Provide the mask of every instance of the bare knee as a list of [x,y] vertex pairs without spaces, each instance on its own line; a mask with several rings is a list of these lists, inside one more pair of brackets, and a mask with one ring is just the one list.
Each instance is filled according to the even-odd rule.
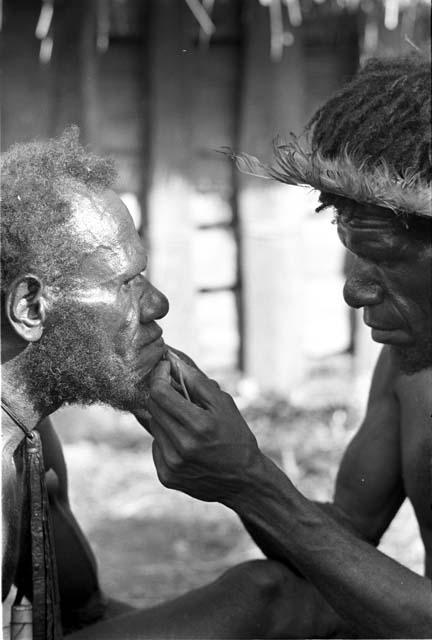
[[264,599],[271,599],[280,594],[286,579],[287,569],[277,562],[271,560],[259,559],[242,563],[230,569],[224,574],[223,578],[237,582],[239,580],[247,584],[249,589],[253,590],[255,594]]
[[274,633],[275,603],[280,602],[283,588],[283,578],[284,568],[276,562],[268,560],[253,560],[231,568],[219,578],[224,593],[231,593],[232,613],[237,618],[238,626],[235,637],[241,638],[252,637],[268,638],[275,637]]
[[259,610],[262,617],[262,634],[258,637],[269,638],[287,638],[332,637],[341,627],[342,622],[339,617],[325,601],[314,586],[290,568],[275,561],[267,560],[256,560],[241,564],[229,570],[222,578],[228,579],[245,590],[246,596],[245,603],[248,602],[255,612]]
[[252,582],[263,599],[268,599],[273,602],[276,597],[282,595],[289,571],[286,567],[275,561],[269,560],[256,560],[248,562],[246,569]]

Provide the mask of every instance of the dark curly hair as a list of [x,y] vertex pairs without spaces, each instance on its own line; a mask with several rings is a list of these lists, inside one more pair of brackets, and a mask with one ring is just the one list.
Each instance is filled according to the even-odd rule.
[[334,95],[313,117],[308,126],[313,129],[312,145],[326,157],[333,158],[340,154],[347,147],[354,150],[357,158],[364,160],[369,165],[376,165],[382,157],[399,173],[410,167],[427,179],[431,180],[431,149],[430,145],[431,93],[430,62],[416,56],[400,58],[369,60],[361,71],[345,86]]
[[70,188],[85,188],[95,192],[111,186],[115,178],[115,170],[111,160],[103,159],[89,152],[79,144],[79,127],[71,126],[57,139],[16,144],[1,156],[1,290],[3,295],[15,277],[30,271],[50,284],[58,283],[72,271],[79,260],[79,252],[66,227],[71,215]]
[[[312,149],[333,160],[347,149],[363,162],[365,168],[377,166],[383,159],[398,175],[409,169],[428,183],[432,177],[431,146],[431,91],[430,62],[419,55],[412,55],[408,57],[369,60],[356,76],[315,113],[307,128],[312,134]],[[321,201],[325,206],[335,205],[335,196],[322,192]]]

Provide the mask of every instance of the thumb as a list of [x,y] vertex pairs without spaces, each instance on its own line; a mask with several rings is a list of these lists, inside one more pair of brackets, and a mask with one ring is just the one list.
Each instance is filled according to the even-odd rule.
[[193,402],[205,407],[212,402],[215,392],[219,391],[219,386],[215,381],[208,378],[205,374],[181,360],[179,359],[176,363],[176,374],[182,377],[185,385],[190,395]]
[[162,381],[170,384],[170,363],[166,360],[161,360],[151,372],[150,383],[150,387],[157,381]]

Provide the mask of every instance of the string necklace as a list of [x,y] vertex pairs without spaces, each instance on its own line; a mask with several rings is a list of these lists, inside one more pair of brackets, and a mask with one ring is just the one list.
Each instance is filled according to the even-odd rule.
[[[51,523],[41,440],[38,430],[29,430],[10,407],[1,399],[1,406],[3,410],[25,435],[23,456],[24,466],[24,476],[27,489],[27,504],[30,516],[30,528],[32,571],[33,640],[62,640],[62,634],[58,580],[53,536]],[[18,591],[14,606],[20,604],[23,594]]]

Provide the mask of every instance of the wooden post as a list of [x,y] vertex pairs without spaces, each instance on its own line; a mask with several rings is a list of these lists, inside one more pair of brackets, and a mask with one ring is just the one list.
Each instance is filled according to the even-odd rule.
[[12,143],[27,141],[35,137],[46,137],[50,131],[49,89],[51,78],[51,68],[49,64],[41,64],[39,60],[40,41],[34,35],[40,11],[40,4],[31,0],[10,0],[4,3],[3,25],[1,36],[2,82],[2,149],[7,149]]
[[233,201],[234,187],[232,163],[216,150],[234,144],[237,121],[237,90],[239,55],[239,2],[217,2],[213,10],[218,32],[205,47],[200,42],[198,24],[184,0],[158,1],[152,4],[150,50],[152,55],[151,72],[151,161],[150,190],[148,199],[151,279],[168,295],[171,306],[169,315],[162,323],[167,341],[189,353],[207,370],[234,368],[237,364],[239,338],[236,299],[238,288],[236,229]]
[[[304,369],[304,358],[301,345],[302,305],[302,261],[301,226],[305,211],[305,202],[302,190],[274,182],[242,177],[239,181],[239,208],[241,219],[244,251],[243,268],[245,331],[245,372],[259,382],[261,387],[286,393],[301,379]],[[286,49],[280,62],[271,62],[270,51],[268,10],[255,3],[246,3],[247,15],[241,124],[240,149],[263,158],[270,158],[272,139],[277,135],[288,135],[290,131],[299,131],[304,124],[303,107],[302,48],[298,39]]]
[[239,253],[238,230],[234,193],[235,189],[233,162],[217,151],[223,147],[233,147],[236,139],[238,122],[238,93],[240,65],[241,38],[240,2],[236,0],[225,2],[219,0],[215,4],[212,15],[217,30],[206,46],[198,37],[198,24],[193,20],[190,25],[191,32],[190,41],[195,44],[190,72],[192,82],[189,107],[191,118],[190,141],[190,166],[192,219],[195,227],[193,234],[193,260],[194,284],[196,288],[197,350],[199,361],[206,370],[234,369],[239,365],[241,358],[241,335],[240,282],[238,264]]
[[[86,23],[88,19],[92,20],[93,10],[93,2],[88,3],[84,0],[62,0],[56,3],[53,18],[54,25],[53,30],[54,41],[51,64],[53,71],[51,110],[51,135],[59,135],[69,124],[78,124],[81,128],[85,121],[83,117],[84,103],[82,75],[85,67],[85,59],[87,52],[85,33],[87,35]],[[81,131],[84,140],[87,132]]]
[[188,108],[189,102],[189,92],[187,68],[190,52],[184,40],[184,4],[177,1],[159,0],[152,3],[151,12],[152,22],[150,48],[152,59],[150,82],[152,88],[150,100],[151,135],[151,161],[148,200],[148,224],[151,262],[149,271],[151,279],[167,296],[170,301],[170,313],[161,323],[165,332],[165,339],[174,346],[193,355],[196,336],[192,258],[192,246],[193,228],[189,204],[191,188],[188,178],[188,165],[190,154],[188,130],[190,125]]
[[[305,336],[304,344],[308,354],[320,357],[343,351],[349,344],[349,311],[342,298],[344,249],[337,236],[336,228],[329,223],[333,215],[330,210],[318,215],[311,213],[317,205],[318,193],[314,192],[316,199],[304,229],[306,248],[304,259],[307,267],[307,278],[305,290],[306,309],[304,326]],[[305,102],[305,122],[346,82],[351,78],[357,69],[359,61],[359,15],[353,12],[342,12],[336,15],[330,15],[326,12],[322,15],[309,16],[304,22],[302,28],[302,40],[304,56]],[[320,9],[317,4],[316,11]]]
[[[118,177],[115,187],[120,194],[127,194],[126,204],[135,203],[135,223],[146,237],[146,215],[149,162],[149,95],[148,78],[149,72],[148,39],[149,17],[148,4],[134,0],[124,4],[118,4],[111,18],[109,43],[106,50],[96,52],[96,61],[87,63],[84,78],[86,90],[86,111],[89,133],[97,143],[98,152],[114,157],[118,171]],[[93,59],[96,36],[94,31],[93,36]],[[97,82],[91,84],[92,74]],[[97,66],[97,75],[93,72]]]

